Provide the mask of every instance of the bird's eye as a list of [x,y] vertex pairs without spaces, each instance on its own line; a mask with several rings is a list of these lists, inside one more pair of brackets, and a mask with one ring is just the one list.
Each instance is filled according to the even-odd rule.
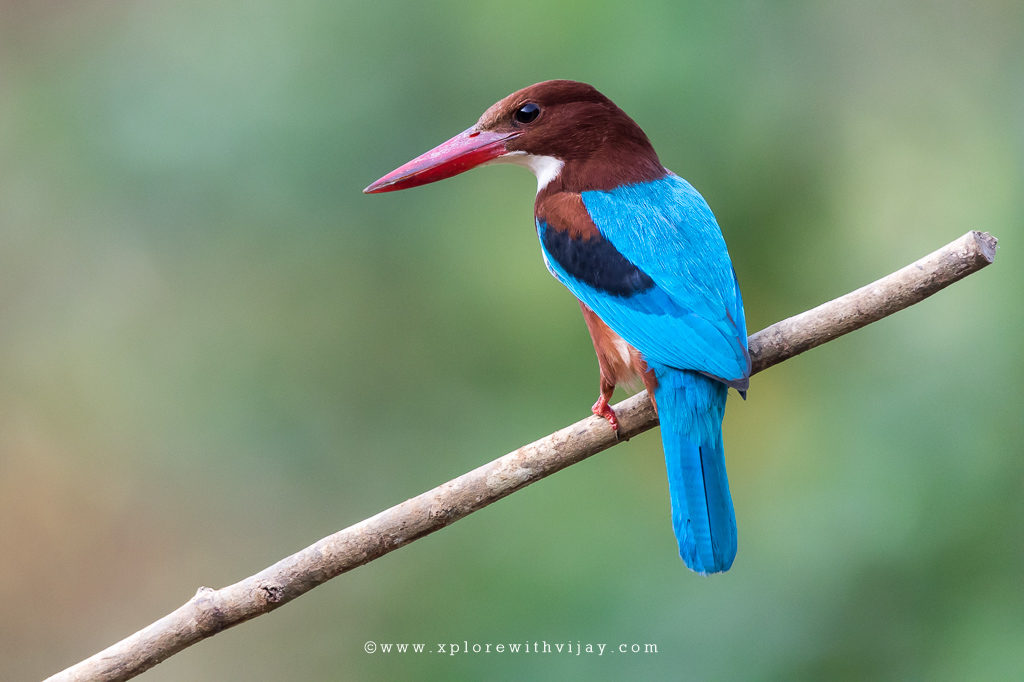
[[531,102],[523,105],[515,111],[513,117],[516,122],[524,124],[528,124],[536,119],[540,113],[540,107],[536,104]]

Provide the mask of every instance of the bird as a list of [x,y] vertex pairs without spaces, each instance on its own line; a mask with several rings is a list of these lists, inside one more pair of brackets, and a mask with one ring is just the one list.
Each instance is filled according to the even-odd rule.
[[490,106],[471,127],[384,176],[363,190],[370,195],[437,182],[485,164],[508,163],[524,166],[536,175],[535,224],[547,270],[577,298],[599,362],[599,397],[592,410],[618,432],[619,420],[609,402],[616,386],[640,380],[647,389],[659,419],[669,485],[673,527],[681,557],[688,568],[701,575],[725,572],[733,565],[737,549],[737,526],[725,468],[722,427],[728,388],[736,389],[745,400],[751,371],[744,311],[739,285],[720,227],[706,201],[690,183],[665,168],[639,124],[590,84],[567,80],[549,80],[518,90]]

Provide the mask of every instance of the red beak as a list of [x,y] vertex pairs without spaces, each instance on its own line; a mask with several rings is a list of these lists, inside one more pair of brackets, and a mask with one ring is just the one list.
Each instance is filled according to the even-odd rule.
[[365,188],[364,193],[379,193],[415,187],[448,178],[473,168],[508,153],[504,142],[521,134],[519,131],[507,132],[497,132],[481,131],[471,127],[440,145],[403,165]]

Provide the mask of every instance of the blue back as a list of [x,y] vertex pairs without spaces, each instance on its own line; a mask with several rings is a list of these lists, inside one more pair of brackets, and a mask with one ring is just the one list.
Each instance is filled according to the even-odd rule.
[[[544,223],[537,223],[546,261],[551,272],[625,340],[642,352],[649,364],[700,371],[729,383],[745,380],[749,373],[746,328],[741,297],[723,237],[708,204],[688,182],[671,173],[660,179],[605,191],[581,192],[584,204],[603,240],[572,240],[566,234],[558,235]],[[604,262],[604,272],[588,268],[587,258]]]

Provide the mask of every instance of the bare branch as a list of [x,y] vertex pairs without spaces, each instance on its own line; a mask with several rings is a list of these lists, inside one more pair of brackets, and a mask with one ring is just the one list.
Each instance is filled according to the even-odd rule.
[[772,325],[750,336],[749,345],[754,373],[845,334],[860,328],[916,303],[970,274],[992,263],[995,256],[997,239],[988,233],[972,231],[953,242],[889,275],[836,299]]
[[[657,420],[645,391],[614,406],[621,427],[617,438],[603,418],[589,417],[321,540],[250,577],[219,590],[203,587],[180,608],[101,652],[49,678],[53,680],[125,680],[135,676],[181,650],[227,628],[273,610],[333,578],[444,527],[520,489],[657,425]],[[974,231],[896,272],[844,296],[777,323],[751,336],[749,342],[754,373],[911,305],[993,262],[997,240],[989,234]]]

